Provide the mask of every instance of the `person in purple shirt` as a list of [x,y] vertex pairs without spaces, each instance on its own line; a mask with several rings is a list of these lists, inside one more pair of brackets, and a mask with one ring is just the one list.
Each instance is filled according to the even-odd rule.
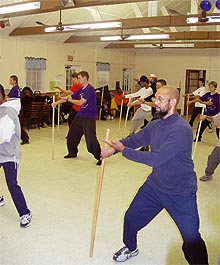
[[[21,94],[20,92],[20,88],[18,84],[18,77],[15,75],[11,75],[9,81],[10,85],[12,85],[12,87],[9,92],[7,96],[7,99],[12,98],[20,98]],[[23,127],[21,123],[21,117],[19,113],[20,126],[21,128],[21,138],[22,142],[21,143],[22,145],[27,144],[29,144],[29,136],[28,134]]]
[[[220,112],[220,96],[217,92],[216,90],[217,88],[217,82],[213,81],[212,80],[209,84],[209,88],[210,92],[208,92],[202,96],[201,97],[197,97],[193,100],[187,102],[187,105],[189,105],[194,102],[199,102],[206,105],[206,107],[204,113],[205,115],[210,116],[214,116]],[[202,121],[198,139],[199,143],[201,141],[204,130],[208,127],[211,122],[211,121],[208,120],[206,119]],[[216,134],[219,139],[219,128],[216,128]],[[196,141],[196,139],[193,140]],[[197,131],[196,134],[197,136]]]
[[102,162],[100,159],[101,152],[101,148],[96,135],[96,124],[97,114],[96,93],[94,87],[88,83],[89,78],[89,74],[85,71],[78,72],[78,79],[82,86],[82,87],[71,95],[63,98],[69,102],[80,106],[80,110],[78,111],[71,124],[69,130],[67,137],[67,144],[68,154],[63,157],[67,159],[77,157],[78,150],[78,146],[83,135],[85,136],[86,144],[88,152],[93,154],[93,156],[99,161],[95,164],[100,166]]
[[18,77],[15,75],[11,75],[9,80],[10,84],[11,86],[12,84],[12,87],[7,96],[10,98],[20,98],[20,89],[18,85]]
[[[139,254],[137,243],[137,235],[139,231],[150,223],[162,210],[166,210],[177,226],[183,239],[182,249],[184,253],[185,258],[189,264],[208,265],[208,256],[205,243],[200,234],[199,229],[199,217],[196,199],[197,185],[197,179],[191,154],[192,152],[192,142],[193,136],[191,127],[178,113],[176,109],[179,99],[179,92],[175,87],[169,86],[164,86],[157,90],[155,95],[156,115],[157,119],[151,122],[140,131],[119,141],[104,141],[112,148],[103,148],[101,154],[102,160],[120,151],[122,156],[132,161],[152,167],[152,171],[138,191],[125,214],[123,240],[124,246],[113,255],[113,259],[118,262],[122,262]],[[146,146],[150,145],[150,152],[143,152],[136,149],[141,146]],[[183,261],[179,260],[176,264],[183,264]],[[151,239],[149,237],[149,249]]]

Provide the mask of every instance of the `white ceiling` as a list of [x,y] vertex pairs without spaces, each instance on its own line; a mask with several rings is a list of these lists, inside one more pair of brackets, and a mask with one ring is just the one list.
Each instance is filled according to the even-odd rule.
[[[161,0],[155,1],[147,1],[128,3],[124,4],[106,5],[93,6],[78,8],[74,8],[62,10],[62,24],[75,24],[88,22],[112,20],[136,18],[139,17],[148,17],[153,15],[162,16],[172,15],[170,9],[174,10],[182,14],[186,15],[193,11],[193,13],[199,13],[197,2],[200,0]],[[24,16],[10,17],[10,27],[0,28],[0,36],[9,36],[10,33],[17,28],[24,27],[42,27],[36,24],[36,21],[40,21],[47,25],[56,25],[59,21],[59,11],[28,15]],[[57,42],[64,42],[72,36],[82,36],[105,35],[121,34],[121,30],[112,30],[95,32],[90,30],[85,32],[59,32],[54,34],[32,35],[22,36],[22,38],[27,38]],[[123,31],[123,34],[161,33],[161,31],[168,32],[183,32],[195,30],[204,31],[212,31],[214,32],[219,31],[219,26],[203,26],[203,25],[196,28],[189,27],[157,27],[133,29],[127,29]],[[0,0],[0,6],[23,1],[9,0]],[[219,10],[215,9],[211,11],[220,14]],[[94,43],[96,45],[98,44],[104,46],[108,44]]]

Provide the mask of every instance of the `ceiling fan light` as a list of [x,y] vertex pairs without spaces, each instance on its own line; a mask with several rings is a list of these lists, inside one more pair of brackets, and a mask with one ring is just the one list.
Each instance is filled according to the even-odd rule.
[[220,0],[217,0],[216,3],[216,8],[220,10]]
[[200,6],[203,11],[207,11],[211,10],[212,6],[210,1],[204,0],[200,3]]
[[28,2],[30,3],[25,3],[13,5],[0,7],[0,15],[18,12],[28,11],[29,10],[40,9],[40,7],[41,3],[39,2]]

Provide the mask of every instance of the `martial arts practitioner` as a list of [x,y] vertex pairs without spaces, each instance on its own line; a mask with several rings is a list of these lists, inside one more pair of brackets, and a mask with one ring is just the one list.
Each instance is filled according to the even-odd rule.
[[[205,168],[205,175],[204,175],[199,179],[202,181],[212,180],[214,172],[218,166],[220,162],[220,139],[219,139],[216,146],[214,148],[208,158],[206,170]],[[200,115],[200,119],[203,120],[207,119],[209,121],[213,121],[216,127],[220,128],[220,113],[218,113],[218,114],[214,116]]]
[[[20,99],[14,98],[6,100],[6,97],[4,89],[2,85],[0,85],[0,167],[3,167],[8,188],[14,203],[21,219],[20,222],[20,226],[24,228],[29,226],[31,221],[32,216],[30,211],[27,206],[25,198],[20,186],[18,185],[17,181],[19,165],[20,158],[21,154],[20,149],[20,136],[21,132],[18,114],[21,108]],[[5,202],[3,196],[0,196],[0,206],[3,206]]]
[[80,110],[79,110],[71,123],[69,131],[67,137],[67,144],[68,154],[64,156],[65,159],[76,158],[78,153],[78,146],[80,142],[83,135],[85,136],[86,144],[88,152],[92,154],[97,161],[96,165],[100,166],[102,162],[100,159],[101,152],[101,148],[96,135],[97,103],[96,93],[94,88],[89,82],[89,75],[87,71],[82,71],[78,73],[78,79],[82,87],[74,93],[62,99],[66,99],[66,101],[80,106]]
[[[184,119],[180,117],[176,109],[179,99],[179,93],[177,89],[171,86],[165,86],[157,90],[155,97],[156,111],[157,119],[151,122],[144,128],[135,134],[116,142],[117,141],[105,141],[111,148],[103,148],[102,153],[102,159],[109,157],[115,153],[121,152],[123,156],[130,160],[148,165],[152,167],[152,171],[145,182],[139,190],[125,214],[124,221],[124,231],[123,238],[124,246],[114,254],[113,259],[118,262],[122,262],[139,254],[137,244],[137,234],[142,228],[147,226],[164,208],[176,224],[179,230],[183,240],[182,248],[185,258],[189,264],[208,264],[208,256],[206,246],[199,232],[199,218],[196,199],[197,185],[197,178],[194,169],[194,165],[191,157],[193,136],[191,127]],[[151,152],[143,152],[135,150],[141,146],[146,146],[150,145]],[[181,265],[181,260],[176,262]]]
[[151,87],[149,87],[149,81],[146,76],[141,76],[140,80],[141,88],[140,90],[134,93],[129,94],[125,95],[125,98],[129,98],[129,99],[138,97],[138,99],[133,101],[133,102],[128,103],[129,108],[133,107],[135,105],[140,105],[140,108],[138,108],[134,115],[134,116],[131,121],[130,134],[134,134],[137,129],[143,122],[145,119],[149,122],[151,120],[152,116],[151,111],[151,107],[147,105],[142,103],[140,104],[139,98],[140,99],[144,99],[149,98],[152,94],[153,96],[153,91]]

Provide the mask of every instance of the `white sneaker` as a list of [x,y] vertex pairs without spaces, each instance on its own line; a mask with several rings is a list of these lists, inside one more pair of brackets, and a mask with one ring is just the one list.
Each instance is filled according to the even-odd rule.
[[209,128],[208,132],[211,133],[213,133],[213,129],[211,128]]
[[29,226],[32,218],[32,214],[30,213],[22,216],[21,215],[20,227],[25,228]]
[[213,176],[212,175],[208,176],[209,175],[204,175],[198,179],[202,180],[200,181],[206,181],[214,179],[213,178]]
[[0,208],[2,205],[3,207],[5,203],[4,196],[0,196]]
[[131,251],[125,246],[123,247],[113,255],[113,260],[117,261],[118,262],[123,262],[130,258],[138,255],[139,254],[139,250],[137,249],[133,251]]

